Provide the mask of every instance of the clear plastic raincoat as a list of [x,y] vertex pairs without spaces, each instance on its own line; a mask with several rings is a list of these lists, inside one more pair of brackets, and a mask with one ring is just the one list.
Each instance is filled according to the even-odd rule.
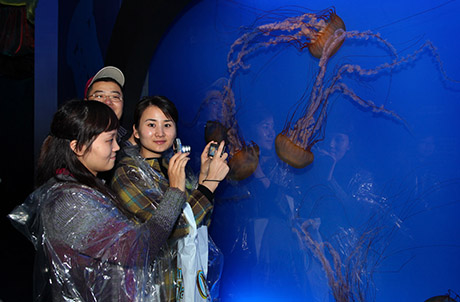
[[31,194],[24,203],[12,211],[9,216],[16,228],[31,240],[36,250],[34,285],[34,301],[151,301],[155,291],[154,260],[170,234],[173,226],[182,211],[182,207],[186,199],[185,194],[179,190],[173,190],[174,200],[159,206],[155,214],[148,222],[141,224],[130,221],[113,205],[111,198],[94,189],[78,183],[71,176],[57,175]]
[[[114,190],[124,202],[126,209],[136,214],[136,217],[142,221],[149,220],[150,215],[155,213],[160,205],[167,201],[170,189],[169,182],[160,172],[161,167],[157,165],[151,166],[148,161],[140,155],[138,146],[123,147],[120,161],[117,166],[111,185]],[[176,291],[179,286],[176,274],[177,266],[177,242],[191,231],[183,213],[179,218],[169,239],[167,245],[163,246],[155,264],[158,279],[155,281],[157,289],[156,293],[160,294],[159,301],[174,301],[176,297]],[[193,209],[196,226],[206,226],[210,224],[213,205],[208,197],[198,191],[198,179],[190,169],[186,169],[186,189],[187,199]],[[209,251],[207,259],[208,265],[207,285],[212,299],[218,299],[219,281],[221,276],[223,264],[223,254],[209,236],[207,244]],[[164,159],[167,163],[174,152],[170,151],[164,154]]]

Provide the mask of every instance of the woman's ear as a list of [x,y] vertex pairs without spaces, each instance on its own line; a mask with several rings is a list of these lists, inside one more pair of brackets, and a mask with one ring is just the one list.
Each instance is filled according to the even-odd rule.
[[70,147],[77,156],[82,156],[84,152],[83,151],[85,150],[80,149],[80,151],[77,147],[77,140],[72,140],[69,144]]
[[139,136],[139,134],[135,126],[135,124],[133,124],[133,134],[134,138],[139,139],[140,139]]

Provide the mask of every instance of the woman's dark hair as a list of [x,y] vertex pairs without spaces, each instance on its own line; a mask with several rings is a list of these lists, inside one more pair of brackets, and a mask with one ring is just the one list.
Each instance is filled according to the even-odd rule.
[[75,153],[70,146],[70,141],[77,140],[76,149],[80,151],[83,146],[87,146],[86,153],[90,150],[92,144],[97,137],[101,133],[118,129],[119,125],[119,121],[113,110],[102,102],[92,101],[72,100],[62,105],[55,114],[50,129],[50,134],[45,140],[42,146],[38,163],[36,185],[39,186],[43,184],[51,178],[55,176],[57,171],[61,169],[65,169],[79,182],[88,186],[99,190],[107,194],[107,189],[101,181],[96,181],[96,177],[82,164]]
[[157,107],[164,113],[166,117],[171,118],[175,122],[176,126],[178,122],[178,112],[176,107],[173,102],[172,102],[167,98],[163,96],[148,96],[142,98],[137,104],[134,113],[134,119],[135,129],[139,129],[140,120],[143,113],[148,107],[153,106]]

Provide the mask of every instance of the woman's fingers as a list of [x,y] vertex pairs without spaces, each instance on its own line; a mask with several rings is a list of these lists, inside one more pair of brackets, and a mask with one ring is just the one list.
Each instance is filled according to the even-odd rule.
[[188,157],[189,153],[177,153],[171,157],[169,164],[168,170],[169,182],[170,186],[177,188],[185,192],[185,182],[186,176],[185,171],[185,167],[188,162],[191,159]]
[[218,180],[223,180],[227,174],[229,170],[229,169],[228,165],[226,161],[228,157],[228,153],[224,152],[223,154],[224,146],[225,148],[224,142],[221,142],[216,152],[216,154],[213,158],[211,162],[208,174],[208,178],[210,178]]
[[223,153],[223,151],[225,146],[225,142],[223,140],[219,145],[217,154],[222,155]]
[[220,160],[224,160],[224,161],[228,158],[228,154],[225,152],[224,151],[225,145],[225,141],[222,141],[219,145],[216,151],[215,152],[214,157],[213,155],[212,160],[216,160],[216,161]]
[[191,153],[177,153],[173,155],[170,160],[170,165],[175,165],[177,161],[178,162],[184,159],[184,158],[188,158],[188,155]]

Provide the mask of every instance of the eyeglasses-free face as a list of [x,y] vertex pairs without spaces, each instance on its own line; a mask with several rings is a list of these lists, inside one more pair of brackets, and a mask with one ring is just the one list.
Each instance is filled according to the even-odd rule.
[[[116,153],[120,148],[116,140],[117,134],[117,130],[111,130],[113,131],[103,132],[98,135],[91,145],[90,147],[84,145],[81,150],[74,150],[79,160],[92,174],[96,176],[100,172],[108,171],[114,167],[116,157]],[[73,140],[71,144],[75,143],[77,142]]]
[[134,128],[134,136],[139,140],[140,150],[140,154],[145,158],[157,158],[161,157],[162,153],[172,147],[174,139],[176,138],[176,125],[173,120],[165,115],[161,109],[153,105],[146,108],[142,114],[139,124],[139,129]]

